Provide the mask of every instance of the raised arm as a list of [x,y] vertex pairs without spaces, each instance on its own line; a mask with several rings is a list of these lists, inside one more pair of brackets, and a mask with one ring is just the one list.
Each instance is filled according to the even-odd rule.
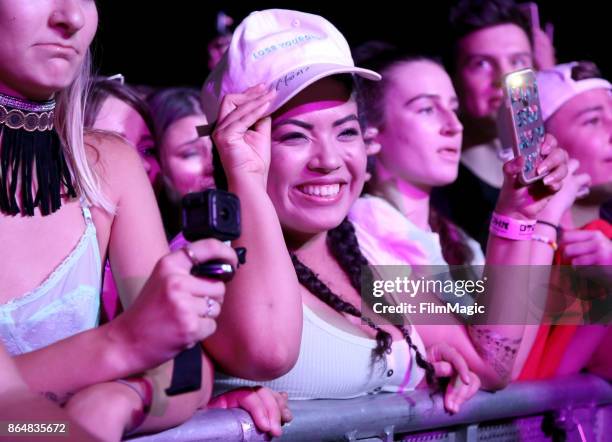
[[273,205],[266,191],[267,174],[270,162],[270,118],[263,118],[272,95],[265,93],[263,88],[254,87],[241,94],[227,95],[222,102],[217,126],[213,138],[220,155],[228,180],[229,190],[240,198],[242,214],[242,234],[236,245],[247,247],[247,263],[238,270],[233,280],[229,283],[223,310],[220,317],[217,332],[204,343],[206,349],[225,372],[232,375],[255,380],[269,380],[280,376],[290,370],[296,361],[299,353],[302,323],[302,305],[299,286],[283,236],[281,226]]

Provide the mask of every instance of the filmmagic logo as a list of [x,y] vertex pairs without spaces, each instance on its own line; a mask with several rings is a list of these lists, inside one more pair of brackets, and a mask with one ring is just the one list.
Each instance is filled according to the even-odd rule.
[[487,312],[485,306],[477,303],[470,305],[463,305],[457,302],[453,303],[449,302],[440,305],[432,302],[421,302],[417,304],[411,304],[403,302],[397,305],[386,305],[382,303],[375,303],[372,310],[377,314],[385,315],[394,314],[402,315],[409,314],[413,315],[417,314],[438,315],[442,315],[446,316],[450,314],[456,314],[468,316],[483,315]]

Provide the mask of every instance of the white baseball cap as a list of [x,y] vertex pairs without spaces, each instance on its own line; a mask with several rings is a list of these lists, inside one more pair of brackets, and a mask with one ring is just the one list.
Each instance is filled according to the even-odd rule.
[[594,89],[612,89],[612,84],[606,80],[601,78],[591,78],[580,80],[576,80],[572,79],[572,70],[579,62],[572,62],[570,63],[560,64],[550,69],[541,70],[537,74],[537,79],[543,119],[545,121],[549,118],[565,103],[578,94]]
[[269,114],[275,111],[305,88],[320,79],[335,74],[352,73],[371,80],[380,80],[381,76],[373,71],[356,67],[352,58],[350,48],[345,38],[329,21],[317,15],[290,10],[272,9],[250,13],[234,31],[230,45],[225,55],[206,80],[202,90],[202,104],[204,112],[209,122],[216,121],[221,100],[226,94],[242,92],[250,87],[263,83],[277,92],[269,108]]

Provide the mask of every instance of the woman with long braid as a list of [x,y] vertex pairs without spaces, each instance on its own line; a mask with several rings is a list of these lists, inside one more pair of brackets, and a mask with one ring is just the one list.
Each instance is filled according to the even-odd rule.
[[[426,376],[433,385],[436,377],[452,377],[445,395],[445,406],[453,412],[481,386],[476,369],[486,377],[488,389],[503,385],[512,363],[497,364],[499,354],[489,347],[479,354],[463,326],[449,327],[459,336],[457,341],[470,350],[459,351],[439,340],[426,350],[414,327],[389,325],[379,316],[360,309],[361,267],[368,262],[361,253],[352,225],[345,218],[362,189],[366,173],[366,150],[361,131],[351,78],[346,73],[372,80],[380,79],[377,73],[355,67],[345,38],[324,18],[294,11],[270,10],[251,14],[235,31],[228,53],[208,79],[203,89],[203,106],[209,121],[215,122],[213,138],[226,173],[229,190],[240,196],[244,229],[239,243],[249,248],[249,262],[230,283],[216,333],[203,344],[226,375],[217,378],[220,389],[247,383],[244,379],[257,380],[274,389],[287,391],[290,398],[347,398],[382,390],[399,392],[415,388]],[[510,327],[506,336],[503,327],[474,327],[477,343],[498,345],[502,340],[520,339],[522,331]],[[502,210],[510,216],[527,204],[524,189],[514,190],[510,181]],[[526,245],[496,237],[506,258],[514,262],[530,252]],[[547,161],[555,181],[564,177],[564,156],[549,140],[548,151],[556,150]],[[469,368],[462,353],[468,353],[474,362]]]

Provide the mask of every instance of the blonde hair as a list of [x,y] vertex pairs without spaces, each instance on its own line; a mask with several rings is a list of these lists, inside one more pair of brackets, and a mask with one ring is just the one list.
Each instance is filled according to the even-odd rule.
[[113,214],[116,208],[112,201],[103,193],[100,183],[100,177],[88,160],[85,148],[84,135],[84,113],[91,82],[91,54],[88,48],[80,69],[74,81],[66,88],[56,93],[55,127],[64,148],[64,153],[72,173],[77,194],[84,199],[88,204],[102,208],[108,213]]

